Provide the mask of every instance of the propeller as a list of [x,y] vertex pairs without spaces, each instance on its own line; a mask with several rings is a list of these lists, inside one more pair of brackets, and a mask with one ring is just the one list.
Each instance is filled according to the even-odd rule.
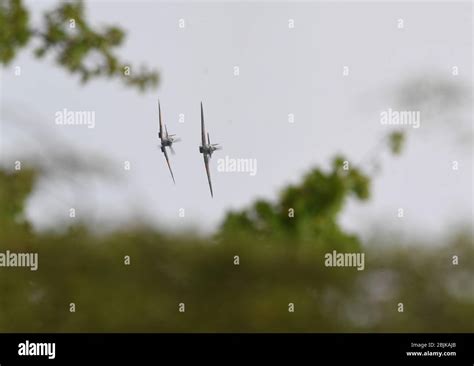
[[207,133],[208,143],[211,146],[216,150],[219,150],[223,148],[219,146],[220,145],[216,143],[212,144],[210,140],[210,136],[209,133]]
[[173,145],[168,146],[170,147],[170,150],[173,155],[175,155],[175,151],[172,146]]

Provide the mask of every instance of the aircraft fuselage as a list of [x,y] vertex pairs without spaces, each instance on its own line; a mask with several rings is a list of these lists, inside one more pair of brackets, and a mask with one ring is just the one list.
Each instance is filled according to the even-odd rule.
[[215,146],[209,145],[205,145],[203,146],[199,146],[199,152],[211,156],[213,152],[217,149]]
[[174,142],[175,141],[173,137],[169,136],[168,136],[161,139],[161,146],[164,147],[171,147]]

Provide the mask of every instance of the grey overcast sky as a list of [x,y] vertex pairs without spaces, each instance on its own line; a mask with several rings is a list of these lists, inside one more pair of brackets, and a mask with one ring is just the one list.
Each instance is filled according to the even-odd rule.
[[[126,43],[117,52],[134,65],[144,64],[159,69],[161,80],[158,90],[143,94],[125,88],[117,81],[99,80],[82,87],[77,79],[55,65],[53,60],[35,60],[30,47],[22,52],[9,67],[3,69],[1,85],[2,163],[12,167],[13,161],[34,159],[53,164],[62,155],[77,154],[112,172],[112,178],[101,179],[95,175],[80,176],[72,181],[56,174],[43,177],[29,201],[27,214],[38,228],[60,227],[67,223],[68,207],[75,207],[79,216],[97,227],[118,227],[138,217],[160,228],[175,231],[190,228],[208,231],[216,227],[227,210],[245,207],[259,197],[273,199],[286,184],[298,182],[306,171],[316,166],[327,167],[331,158],[340,152],[356,163],[394,127],[380,124],[380,113],[389,109],[421,111],[421,128],[406,126],[407,144],[401,157],[382,156],[381,174],[373,180],[373,195],[368,203],[350,202],[341,218],[342,225],[364,236],[375,226],[397,231],[410,237],[444,234],[457,223],[472,223],[472,16],[472,3],[440,2],[407,3],[343,2],[220,2],[86,1],[88,19],[95,25],[118,24],[127,31]],[[212,141],[222,144],[224,149],[213,156],[211,168],[215,197],[210,198],[202,157],[198,151],[200,135],[199,102],[203,100],[206,125]],[[163,117],[169,131],[183,138],[175,147],[177,154],[170,157],[177,183],[173,185],[158,145],[157,97],[161,100]],[[65,108],[72,111],[95,111],[96,127],[55,125],[55,113]],[[258,174],[217,172],[217,159],[226,157],[257,159]],[[39,22],[41,11],[53,7],[56,1],[28,1],[35,22]],[[404,208],[405,219],[397,219],[397,208]],[[131,161],[131,171],[123,170],[124,160]],[[14,76],[15,65],[21,67],[21,76]],[[459,161],[459,170],[452,170],[453,160]],[[349,66],[349,76],[343,76],[343,66]],[[185,208],[185,218],[179,218],[179,208]],[[288,123],[288,114],[294,114],[294,124]],[[288,19],[294,19],[294,28],[289,30]],[[179,19],[184,19],[186,28],[179,28]],[[239,66],[240,75],[234,76],[234,66]],[[454,66],[458,66],[458,76],[451,74]],[[403,19],[403,29],[398,28],[399,19]],[[184,123],[177,121],[182,112]]]

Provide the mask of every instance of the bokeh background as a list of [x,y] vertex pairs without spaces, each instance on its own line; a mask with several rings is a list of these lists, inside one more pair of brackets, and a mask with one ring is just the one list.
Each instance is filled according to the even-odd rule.
[[[39,252],[39,270],[0,268],[0,331],[97,331],[207,331],[302,331],[306,332],[387,331],[474,331],[474,272],[472,166],[472,3],[464,2],[375,3],[371,2],[222,2],[100,1],[72,2],[11,0],[0,3],[1,93],[0,251]],[[202,99],[211,140],[225,147],[214,154],[211,169],[216,197],[209,195],[199,144],[199,104]],[[171,159],[177,182],[174,186],[157,143],[157,98],[169,130],[183,138]],[[365,269],[324,267],[324,254],[332,251],[365,253]],[[389,109],[421,111],[421,127],[381,125],[380,113]],[[95,112],[95,128],[56,125],[55,112],[64,110]],[[258,174],[218,172],[216,159],[226,157],[257,160]],[[123,66],[131,66],[132,76],[123,76]],[[70,30],[70,19],[77,20],[77,28]],[[69,217],[69,208],[76,208],[76,218]],[[180,302],[187,306],[184,313],[178,311]],[[288,312],[288,303],[294,303],[295,312]]]

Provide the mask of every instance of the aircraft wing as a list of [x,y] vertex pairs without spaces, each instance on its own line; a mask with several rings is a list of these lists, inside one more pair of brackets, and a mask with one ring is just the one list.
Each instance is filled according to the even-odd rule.
[[174,175],[173,174],[169,160],[169,158],[165,147],[163,150],[163,151],[166,161],[174,183],[175,183]]
[[159,110],[159,130],[161,141],[163,141],[164,137],[164,132],[162,123],[161,108],[160,103],[158,100]]
[[206,136],[204,123],[203,106],[201,101],[201,130],[202,146],[205,146],[207,144],[206,141]]
[[213,192],[211,180],[209,165],[209,158],[207,154],[203,154],[206,171],[208,179],[211,195],[212,198],[213,196]]

